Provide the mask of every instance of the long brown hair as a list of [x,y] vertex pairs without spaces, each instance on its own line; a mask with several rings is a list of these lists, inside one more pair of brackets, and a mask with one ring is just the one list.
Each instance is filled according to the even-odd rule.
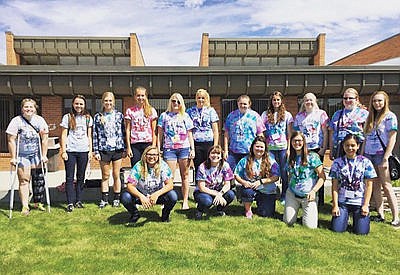
[[[140,162],[141,164],[141,169],[140,174],[143,179],[147,178],[148,176],[148,167],[147,163],[146,154],[151,150],[156,150],[159,155],[160,153],[157,146],[149,145],[151,146],[146,147],[142,154]],[[157,161],[154,167],[153,167],[155,174],[155,176],[158,178],[160,176],[161,170],[161,157],[159,156]]]
[[218,172],[221,170],[224,162],[224,160],[222,156],[223,154],[223,150],[221,146],[219,145],[215,145],[211,147],[210,147],[207,154],[207,158],[204,162],[206,169],[210,169],[211,167],[211,161],[209,157],[210,157],[211,152],[221,153],[221,159],[219,162],[218,168]]
[[[369,106],[368,110],[369,112],[365,125],[365,133],[370,133],[374,127],[379,125],[385,117],[388,112],[390,111],[389,106],[389,98],[388,94],[384,91],[376,91],[370,96]],[[385,104],[382,110],[379,113],[373,106],[373,100],[374,96],[380,94],[382,94],[384,97]]]
[[[283,102],[283,96],[281,92],[277,91],[276,91],[272,93],[270,97],[270,101],[267,110],[267,118],[269,123],[271,124],[275,124],[277,123],[285,120],[285,114],[286,110],[285,106]],[[278,111],[277,119],[276,122],[274,116],[275,110],[275,109],[273,105],[273,97],[275,96],[279,96],[281,100],[281,105],[279,106]]]
[[301,160],[302,166],[306,166],[308,164],[307,157],[308,153],[305,136],[304,135],[302,132],[298,131],[293,131],[290,138],[290,142],[289,147],[290,145],[290,153],[288,161],[289,165],[289,166],[293,168],[295,166],[297,154],[296,151],[292,145],[292,143],[293,139],[299,136],[302,138],[303,142],[303,146],[301,154]]
[[[74,101],[78,98],[83,100],[84,102],[84,108],[81,114],[79,115],[85,116],[87,121],[90,120],[90,115],[86,108],[87,104],[86,99],[83,95],[78,94],[73,97],[71,104],[71,111],[69,114],[69,129],[73,129],[72,130],[76,129],[76,115],[78,114],[74,108],[73,105]],[[89,124],[87,123],[86,123],[87,125]]]
[[246,174],[249,179],[253,179],[255,175],[253,169],[253,164],[255,160],[254,147],[257,142],[261,142],[264,143],[265,147],[265,151],[261,159],[260,176],[262,178],[268,177],[270,174],[271,167],[269,159],[269,156],[266,139],[262,136],[257,136],[253,141],[250,147],[250,151],[247,157],[246,172]]

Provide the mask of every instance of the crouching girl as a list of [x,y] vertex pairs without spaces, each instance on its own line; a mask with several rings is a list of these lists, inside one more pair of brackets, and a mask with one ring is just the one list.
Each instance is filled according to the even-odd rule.
[[140,161],[135,164],[131,171],[127,181],[127,189],[121,194],[121,202],[131,215],[128,223],[135,224],[140,217],[136,204],[141,204],[146,210],[152,207],[156,204],[163,204],[161,219],[162,222],[169,222],[170,213],[176,203],[178,198],[177,194],[173,189],[173,179],[171,170],[166,163],[160,157],[160,152],[156,146],[149,146],[144,151]]
[[230,188],[230,182],[233,178],[233,173],[228,163],[223,160],[223,152],[221,146],[217,145],[211,147],[208,151],[208,159],[200,165],[196,176],[197,186],[194,194],[194,198],[197,203],[197,209],[195,218],[199,220],[207,208],[208,210],[212,205],[216,206],[217,213],[222,216],[225,216],[224,208],[233,201],[235,194]]

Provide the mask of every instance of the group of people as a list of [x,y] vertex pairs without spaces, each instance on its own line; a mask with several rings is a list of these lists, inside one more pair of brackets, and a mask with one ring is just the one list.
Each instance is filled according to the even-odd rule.
[[[238,109],[228,115],[224,123],[223,146],[219,145],[219,116],[210,103],[210,96],[206,90],[200,88],[195,95],[196,105],[186,110],[183,96],[178,93],[171,94],[166,111],[159,115],[149,102],[145,87],[136,87],[134,94],[134,106],[127,109],[125,115],[115,109],[115,98],[113,92],[105,92],[102,97],[103,109],[92,118],[86,109],[86,99],[80,95],[73,97],[71,112],[64,115],[61,124],[61,156],[65,163],[66,181],[67,211],[72,212],[76,208],[82,208],[81,194],[87,165],[92,156],[99,161],[102,173],[102,191],[99,207],[104,209],[109,203],[109,179],[111,170],[114,181],[112,206],[119,207],[121,202],[130,213],[129,223],[135,223],[140,217],[136,205],[141,204],[145,209],[157,204],[163,204],[161,220],[167,222],[179,196],[173,189],[173,175],[178,166],[182,183],[182,210],[189,209],[189,166],[193,159],[196,175],[196,186],[193,196],[197,205],[195,218],[200,219],[214,205],[218,214],[225,215],[224,209],[237,197],[243,203],[245,218],[253,218],[252,202],[256,200],[258,216],[274,218],[277,195],[284,208],[283,221],[289,225],[296,223],[299,207],[303,209],[303,225],[315,229],[318,224],[318,206],[324,203],[324,183],[323,158],[328,148],[333,162],[329,175],[332,179],[332,229],[340,233],[347,229],[349,214],[353,215],[353,230],[358,234],[368,234],[370,219],[381,223],[384,219],[381,187],[387,196],[393,218],[392,226],[400,227],[397,201],[392,188],[388,170],[388,159],[395,145],[397,130],[397,117],[389,109],[389,96],[382,90],[372,94],[368,109],[361,105],[357,91],[351,87],[343,93],[343,109],[337,111],[330,120],[325,111],[319,108],[316,96],[311,93],[305,94],[299,112],[294,118],[285,108],[283,95],[278,91],[271,94],[268,108],[260,115],[251,108],[251,100],[246,94],[237,98]],[[40,163],[46,161],[48,127],[44,120],[36,114],[36,103],[30,99],[22,101],[22,115],[13,119],[7,129],[12,165],[18,165],[18,174],[20,181],[20,194],[23,207],[22,214],[29,214],[28,198],[31,167],[36,169]],[[122,160],[125,156],[130,156],[132,168],[127,179],[127,188],[121,193],[120,171]],[[369,202],[372,195],[379,216],[369,217]],[[43,208],[43,202],[38,195],[35,207]],[[76,168],[76,188],[73,184]],[[280,181],[281,185],[280,193],[276,184]],[[32,137],[37,137],[33,143]]]

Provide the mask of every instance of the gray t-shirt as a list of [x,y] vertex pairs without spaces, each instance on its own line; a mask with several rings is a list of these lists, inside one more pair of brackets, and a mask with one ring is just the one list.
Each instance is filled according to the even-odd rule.
[[70,118],[70,114],[65,114],[62,119],[60,126],[64,128],[69,130],[67,137],[66,152],[89,152],[89,148],[88,127],[92,127],[93,123],[93,118],[80,115],[75,115],[76,125],[76,129],[69,129],[69,120]]

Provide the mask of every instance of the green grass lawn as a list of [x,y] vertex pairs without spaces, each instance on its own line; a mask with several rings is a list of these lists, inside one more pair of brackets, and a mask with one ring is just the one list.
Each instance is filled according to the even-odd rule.
[[330,205],[326,204],[320,213],[319,228],[313,231],[297,224],[293,227],[287,227],[281,220],[283,208],[278,206],[278,219],[266,219],[256,216],[251,220],[246,220],[242,214],[243,208],[236,202],[227,211],[228,216],[221,217],[211,214],[207,220],[197,221],[193,220],[195,210],[181,211],[178,204],[171,216],[171,223],[159,223],[160,208],[156,206],[153,210],[141,211],[141,218],[136,226],[127,228],[126,223],[129,216],[125,209],[108,207],[100,211],[95,203],[87,203],[85,209],[77,209],[68,215],[64,210],[65,204],[55,205],[49,214],[33,210],[29,217],[23,217],[15,210],[13,220],[8,219],[8,210],[6,205],[2,205],[0,211],[0,229],[1,259],[0,274],[44,273],[49,274],[72,273],[101,274],[150,273],[154,274],[167,273],[191,274],[196,273],[233,273],[250,274],[283,273],[399,274],[400,260],[400,231],[396,231],[388,224],[371,223],[371,233],[367,236],[359,236],[348,233],[338,234],[330,231]]

